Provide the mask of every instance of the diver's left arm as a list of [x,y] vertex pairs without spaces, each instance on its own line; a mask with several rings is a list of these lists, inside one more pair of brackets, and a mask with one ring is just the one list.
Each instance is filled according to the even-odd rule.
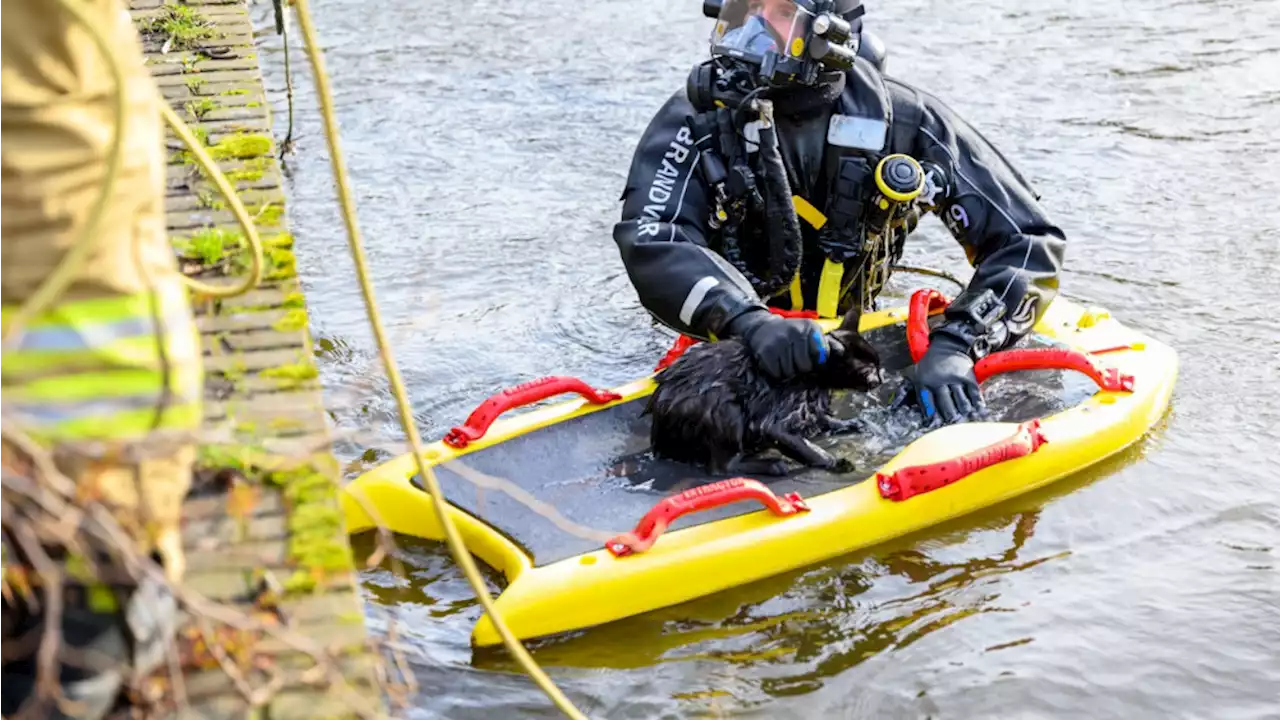
[[[939,99],[899,81],[887,80],[894,103],[895,133],[906,131],[913,157],[940,169],[944,180],[925,207],[938,215],[965,251],[975,271],[967,288],[946,310],[944,324],[934,333],[952,334],[970,346],[980,341],[989,352],[1009,346],[1029,332],[1056,296],[1066,243],[1064,232],[1049,219],[1028,182],[985,137]],[[986,332],[973,321],[992,305],[1003,306],[1003,316]],[[990,293],[986,305],[980,299],[985,290]]]

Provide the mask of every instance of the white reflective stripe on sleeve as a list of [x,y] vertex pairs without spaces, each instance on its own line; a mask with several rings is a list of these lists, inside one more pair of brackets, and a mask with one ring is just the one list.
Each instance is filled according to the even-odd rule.
[[706,276],[697,282],[690,291],[682,305],[679,318],[684,325],[690,325],[694,313],[705,298],[708,292],[720,282],[712,276]]

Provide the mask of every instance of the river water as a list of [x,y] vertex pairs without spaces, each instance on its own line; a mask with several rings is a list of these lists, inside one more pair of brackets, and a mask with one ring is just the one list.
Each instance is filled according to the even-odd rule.
[[[906,0],[870,3],[868,23],[890,46],[889,73],[939,94],[997,144],[1029,178],[1069,240],[1063,294],[1100,305],[1180,351],[1181,373],[1170,413],[1148,438],[1121,456],[1042,492],[894,544],[537,647],[535,657],[583,710],[595,717],[1266,718],[1280,718],[1280,371],[1280,19],[1280,3],[1255,0],[1073,2],[1046,0],[950,3]],[[315,6],[376,287],[424,435],[434,440],[496,388],[548,374],[573,374],[607,387],[646,373],[669,343],[638,305],[610,236],[632,148],[650,117],[704,55],[709,24],[695,3],[378,3],[332,0]],[[378,363],[348,256],[309,73],[294,37],[297,153],[290,158],[289,206],[314,334],[325,344],[321,370],[346,460],[403,453],[402,435]],[[480,609],[440,545],[405,541],[403,576],[384,566],[363,573],[370,626],[378,634],[395,618],[421,686],[407,717],[553,716],[546,701],[501,653],[472,654],[467,637]],[[907,261],[966,272],[962,254],[939,222],[929,220],[909,245]],[[283,59],[266,4],[254,7],[280,137],[285,121]]]

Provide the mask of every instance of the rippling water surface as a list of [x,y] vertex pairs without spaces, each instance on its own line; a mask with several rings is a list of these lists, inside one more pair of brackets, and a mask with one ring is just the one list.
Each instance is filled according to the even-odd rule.
[[[939,94],[992,139],[1028,176],[1069,238],[1064,293],[1111,308],[1121,319],[1176,346],[1183,364],[1171,412],[1147,440],[1092,471],[1022,500],[881,548],[536,647],[535,655],[581,708],[598,717],[907,717],[1280,718],[1280,391],[1280,3],[1257,0],[1075,2],[1048,0],[870,2],[870,24],[889,44],[891,73]],[[609,237],[633,145],[656,110],[703,56],[709,23],[694,2],[596,3],[378,3],[332,0],[315,5],[376,286],[424,434],[435,439],[496,388],[547,374],[575,374],[603,386],[646,373],[669,342],[640,308]],[[393,404],[382,380],[347,252],[305,60],[296,52],[297,152],[290,160],[290,208],[314,332],[327,343],[320,365],[335,420],[351,434],[344,458],[404,451]],[[464,580],[438,544],[405,543],[403,576],[385,566],[364,573],[371,626],[378,632],[397,619],[422,686],[409,717],[552,716],[542,695],[499,653],[471,653],[467,636],[480,611]],[[939,223],[930,221],[909,247],[908,261],[966,272],[962,255]],[[280,135],[284,130],[283,59],[267,6],[255,7]]]

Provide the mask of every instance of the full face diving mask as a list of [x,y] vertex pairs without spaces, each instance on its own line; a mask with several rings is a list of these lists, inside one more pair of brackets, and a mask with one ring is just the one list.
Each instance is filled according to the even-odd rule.
[[717,20],[710,39],[712,56],[732,59],[758,67],[757,78],[769,85],[803,84],[812,85],[819,83],[823,70],[845,71],[852,68],[858,51],[864,9],[861,0],[704,0],[703,14]]

